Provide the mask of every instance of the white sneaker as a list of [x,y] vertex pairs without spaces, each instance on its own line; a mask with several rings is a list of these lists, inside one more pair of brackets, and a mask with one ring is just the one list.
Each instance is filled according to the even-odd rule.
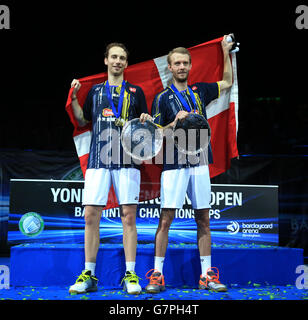
[[139,278],[134,271],[126,271],[126,273],[121,283],[124,281],[123,290],[127,291],[128,294],[140,294],[142,290],[141,286],[139,284]]
[[97,290],[97,285],[98,279],[91,275],[91,271],[87,270],[83,270],[81,275],[77,278],[76,282],[74,285],[70,286],[69,291],[70,294],[75,294],[98,291]]

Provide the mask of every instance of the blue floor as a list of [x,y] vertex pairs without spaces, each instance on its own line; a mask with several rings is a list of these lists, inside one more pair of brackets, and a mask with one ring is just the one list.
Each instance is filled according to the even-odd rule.
[[262,286],[256,283],[251,283],[244,286],[230,285],[227,293],[218,293],[191,288],[181,288],[167,287],[165,292],[158,294],[148,294],[143,291],[141,295],[129,295],[119,288],[106,290],[100,285],[98,292],[75,295],[68,294],[68,287],[34,287],[30,286],[26,287],[10,287],[10,289],[4,289],[0,290],[0,300],[133,300],[137,301],[144,300],[226,300],[308,300],[308,289],[298,289],[294,286],[290,285],[284,286]]
[[[42,287],[34,286],[12,287],[8,289],[3,289],[3,278],[0,282],[0,300],[61,300],[65,301],[76,300],[132,300],[136,301],[147,300],[177,300],[178,302],[182,300],[272,300],[308,300],[308,289],[299,289],[294,285],[279,286],[273,285],[265,285],[249,282],[245,285],[232,284],[228,286],[228,292],[224,293],[216,293],[211,291],[201,290],[191,287],[186,286],[182,287],[176,287],[167,286],[165,291],[159,294],[148,294],[143,290],[140,295],[129,295],[119,287],[112,289],[106,289],[98,283],[98,291],[93,293],[74,295],[68,293],[69,286],[49,286]],[[5,265],[10,267],[10,258],[6,257],[0,257],[0,265]]]

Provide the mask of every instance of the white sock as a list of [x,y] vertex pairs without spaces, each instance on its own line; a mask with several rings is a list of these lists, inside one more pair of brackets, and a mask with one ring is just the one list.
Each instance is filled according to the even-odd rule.
[[206,277],[207,270],[210,268],[211,268],[211,256],[200,256],[201,265],[202,275]]
[[133,262],[126,262],[126,271],[135,271],[135,261],[131,261]]
[[162,274],[163,274],[163,266],[165,257],[159,257],[155,256],[154,263],[154,269],[158,271]]
[[91,275],[93,276],[95,275],[95,271],[96,263],[90,262],[85,262],[85,268],[86,270],[90,270],[91,271]]

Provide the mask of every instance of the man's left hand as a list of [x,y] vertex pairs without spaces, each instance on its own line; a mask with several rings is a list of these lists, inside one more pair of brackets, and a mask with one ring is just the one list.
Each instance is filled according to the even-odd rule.
[[139,119],[140,119],[140,122],[143,123],[147,120],[152,121],[152,119],[151,115],[150,115],[146,113],[142,113]]
[[224,52],[225,53],[229,53],[229,52],[231,49],[234,43],[235,42],[227,42],[227,38],[228,36],[232,36],[232,34],[228,34],[230,35],[224,35],[224,37],[222,41],[221,40],[221,45]]

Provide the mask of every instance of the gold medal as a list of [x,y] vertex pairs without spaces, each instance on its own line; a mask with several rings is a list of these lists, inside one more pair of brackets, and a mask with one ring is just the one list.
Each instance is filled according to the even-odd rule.
[[124,119],[120,118],[116,118],[115,122],[115,126],[122,127],[123,126],[125,122]]

